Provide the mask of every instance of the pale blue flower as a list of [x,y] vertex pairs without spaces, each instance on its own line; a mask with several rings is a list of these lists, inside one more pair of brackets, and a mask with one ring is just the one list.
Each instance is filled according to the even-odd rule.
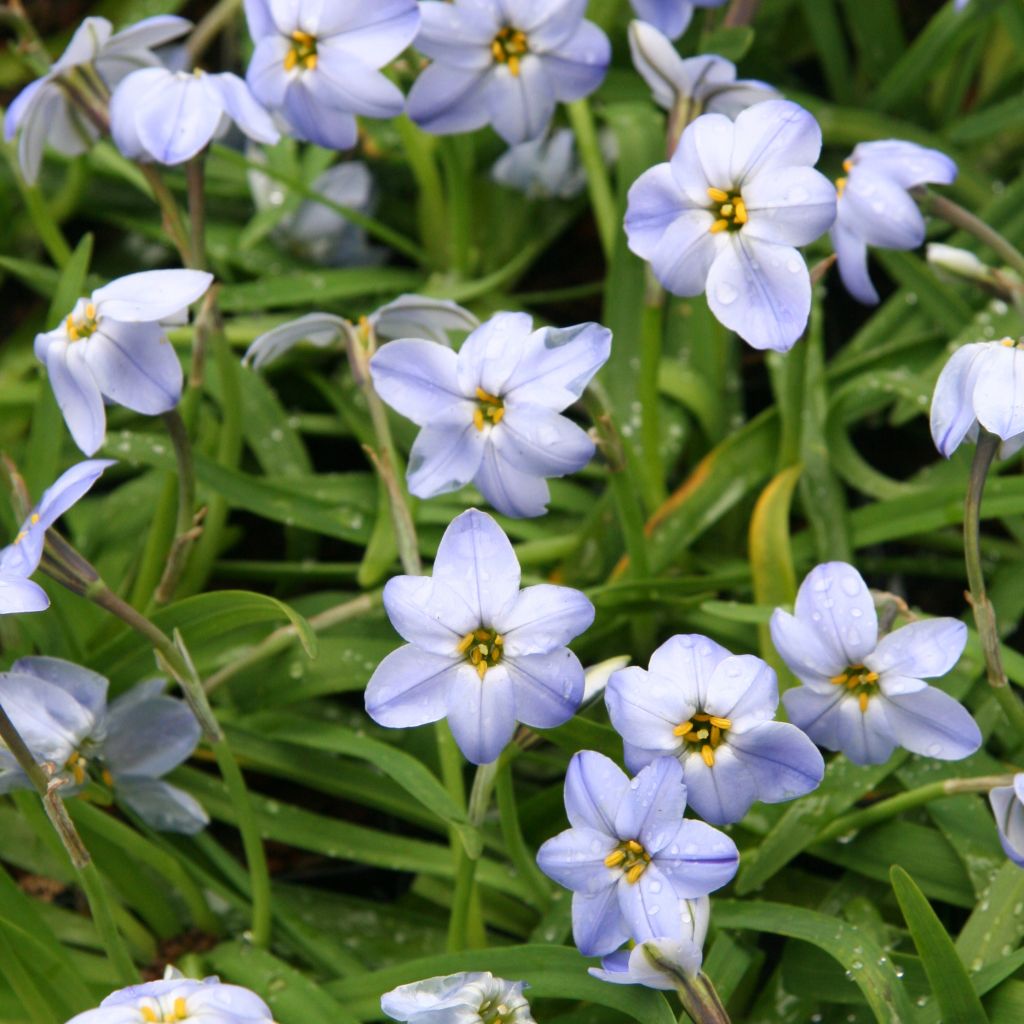
[[423,499],[452,491],[472,482],[494,507],[508,516],[529,517],[544,514],[550,494],[546,478],[563,476],[581,469],[593,456],[595,447],[587,433],[560,413],[580,397],[588,383],[610,354],[611,332],[595,323],[535,330],[527,313],[498,313],[470,334],[458,353],[423,339],[404,338],[385,345],[372,357],[370,368],[375,388],[384,402],[422,428],[412,448],[408,469],[409,490]]
[[681,110],[683,125],[704,113],[719,113],[734,119],[743,110],[760,102],[782,98],[773,87],[755,80],[736,80],[736,66],[730,61],[712,53],[683,59],[670,41],[655,27],[643,21],[631,21],[628,34],[633,65],[651,89],[655,103],[669,111]]
[[[205,811],[189,794],[163,781],[162,776],[188,758],[198,743],[201,728],[185,702],[163,695],[163,680],[144,681],[107,705],[107,678],[75,664],[55,658],[29,657],[16,661],[7,673],[0,673],[0,702],[37,761],[51,764],[53,777],[62,779],[64,793],[75,793],[91,776],[111,787],[116,798],[153,828],[184,833],[196,833],[209,822]],[[31,786],[10,752],[0,747],[0,793]]]
[[[710,900],[706,895],[696,900],[680,900],[683,937],[674,939],[653,939],[637,944],[631,949],[622,949],[603,958],[601,968],[589,968],[590,975],[615,984],[637,984],[660,990],[676,990],[678,983],[673,971],[694,977],[699,973],[703,959],[702,947],[707,933],[710,915]],[[667,964],[671,964],[671,970],[665,969]]]
[[918,754],[945,760],[960,760],[974,753],[982,743],[979,728],[967,710],[953,698],[922,680],[946,674],[957,662],[967,641],[967,627],[955,618],[937,618],[912,622],[878,640],[878,619],[872,597],[858,570],[844,562],[832,562],[816,566],[803,581],[796,597],[795,616],[776,608],[770,623],[772,640],[778,652],[803,685],[782,695],[790,720],[824,748],[842,751],[854,764],[883,764],[898,745]]
[[366,688],[366,710],[377,723],[394,729],[416,726],[446,718],[461,751],[475,765],[493,762],[512,738],[517,721],[536,728],[553,728],[569,720],[579,707],[584,691],[583,666],[565,644],[590,627],[595,609],[582,593],[567,587],[543,584],[520,589],[520,567],[508,538],[491,517],[473,508],[458,516],[447,528],[437,551],[432,576],[397,576],[385,585],[383,601],[392,625],[408,643],[389,654],[377,667]]
[[794,103],[778,100],[759,103],[741,112],[734,122],[722,114],[702,114],[684,130],[670,163],[662,163],[642,174],[629,191],[625,226],[631,250],[649,262],[658,280],[673,294],[692,297],[705,291],[712,314],[755,348],[787,351],[803,333],[809,316],[811,294],[810,273],[797,247],[818,239],[835,220],[835,187],[813,167],[821,150],[821,132],[813,116]]
[[823,759],[812,741],[792,724],[774,721],[779,698],[776,675],[764,661],[751,655],[734,655],[710,639],[697,635],[676,635],[652,653],[648,671],[634,666],[614,673],[605,696],[613,727],[623,736],[626,765],[634,773],[661,756],[670,755],[680,760],[690,808],[713,825],[740,821],[755,800],[774,804],[804,795],[819,786],[824,770]]
[[193,158],[214,140],[223,136],[234,122],[250,139],[267,144],[276,143],[280,137],[269,114],[255,99],[242,79],[231,73],[212,74],[201,71],[173,71],[160,67],[136,71],[124,79],[113,94],[110,107],[111,131],[114,142],[123,155],[134,160],[175,165]]
[[446,976],[440,976],[400,986],[381,996],[381,1008],[390,1018],[410,1024],[535,1024],[529,1004],[522,992],[526,986],[522,981],[512,982],[494,976],[489,972],[465,972]]
[[696,899],[728,883],[738,867],[738,853],[732,839],[703,822],[684,820],[687,792],[678,760],[665,756],[648,765],[632,780],[608,758],[594,751],[581,751],[571,759],[565,782],[565,807],[572,827],[542,844],[536,860],[544,873],[573,892],[572,914],[574,942],[585,956],[610,954],[629,939],[639,942],[655,939],[680,941],[687,937],[682,901]]
[[875,304],[880,300],[868,273],[867,246],[898,250],[914,249],[923,244],[926,230],[923,216],[908,190],[926,184],[951,184],[957,176],[957,164],[941,152],[906,141],[884,140],[858,144],[843,165],[846,176],[837,179],[838,202],[836,218],[831,235],[841,278],[848,291],[863,304]]
[[[475,315],[451,301],[410,294],[406,294],[380,307],[366,317],[366,327],[371,328],[376,338],[385,340],[411,336],[427,338],[441,345],[450,346],[449,332],[468,332],[480,325]],[[349,333],[365,328],[334,314],[317,312],[280,325],[257,337],[250,346],[244,357],[245,364],[261,370],[301,342],[306,342],[318,348],[329,348],[340,345]]]
[[337,151],[353,147],[358,139],[355,115],[386,119],[401,114],[404,103],[401,91],[379,70],[410,45],[420,25],[420,14],[415,0],[379,0],[373,4],[360,0],[245,0],[245,10],[255,49],[246,77],[256,97],[264,106],[282,116],[294,136]]
[[685,32],[691,21],[696,8],[716,8],[724,5],[728,0],[629,0],[638,18],[655,27],[671,39],[676,39]]
[[149,1024],[172,1021],[176,1024],[273,1024],[273,1015],[265,1002],[248,988],[220,982],[215,976],[198,981],[186,978],[173,968],[167,968],[164,979],[144,983],[117,990],[103,1000],[99,1007],[76,1015],[66,1024]]
[[1019,866],[1024,867],[1024,773],[1018,773],[1014,776],[1012,785],[992,789],[989,794],[989,800],[994,813],[1000,840],[1006,855]]
[[56,328],[35,337],[35,355],[45,364],[53,391],[76,445],[91,456],[104,441],[106,429],[104,400],[146,415],[156,415],[176,407],[182,388],[182,367],[162,325],[186,322],[188,306],[206,292],[214,277],[203,271],[181,269],[149,271],[128,275],[97,289],[89,298],[82,298]]
[[595,91],[605,76],[611,53],[608,38],[596,24],[584,19],[585,4],[575,0],[456,0],[452,3],[426,0],[420,4],[423,21],[414,46],[433,61],[420,75],[410,91],[407,108],[409,116],[429,133],[446,134],[474,131],[488,124],[511,146],[538,137],[548,128],[557,103],[577,100]]
[[43,550],[46,530],[87,492],[107,467],[115,463],[111,460],[88,460],[67,469],[45,493],[22,524],[13,542],[0,551],[0,614],[43,611],[49,606],[49,599],[44,590],[29,578],[38,566]]
[[164,15],[146,19],[115,34],[109,21],[101,17],[87,17],[76,31],[63,54],[44,76],[22,90],[7,109],[4,124],[5,137],[8,141],[20,132],[18,155],[23,176],[31,183],[37,179],[45,143],[67,156],[76,156],[86,151],[99,138],[100,130],[73,101],[64,83],[72,79],[78,89],[84,89],[83,80],[74,76],[77,68],[91,66],[108,89],[112,89],[127,75],[139,68],[158,66],[160,61],[151,50],[184,34],[192,26],[188,20],[174,16]]
[[1001,438],[999,457],[1006,458],[1024,448],[1024,348],[1009,337],[999,341],[970,343],[957,349],[943,368],[936,384],[931,407],[931,434],[938,450],[948,458],[965,439],[976,443],[981,427]]
[[586,175],[576,153],[575,137],[571,129],[561,128],[548,134],[510,147],[493,165],[491,173],[493,179],[501,185],[523,193],[528,197],[542,199],[552,198],[569,199],[579,194],[586,187]]

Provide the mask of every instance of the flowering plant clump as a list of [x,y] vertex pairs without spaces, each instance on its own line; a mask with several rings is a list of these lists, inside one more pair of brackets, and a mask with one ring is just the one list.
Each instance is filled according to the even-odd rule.
[[8,313],[0,356],[0,1024],[871,1024],[1019,1024],[1024,993],[1024,599],[1024,172],[1020,163],[1024,17],[1018,0],[192,0],[8,2],[0,279]]

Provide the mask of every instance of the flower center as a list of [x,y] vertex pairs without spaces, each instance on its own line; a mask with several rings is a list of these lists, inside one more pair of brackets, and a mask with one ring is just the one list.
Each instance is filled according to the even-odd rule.
[[98,329],[98,323],[95,304],[89,302],[84,309],[84,315],[76,318],[74,313],[68,315],[65,324],[66,332],[70,341],[78,341],[89,337]]
[[87,773],[88,761],[79,751],[74,751],[67,760],[64,767],[64,770],[71,773],[77,785],[82,785],[85,781]]
[[286,54],[284,60],[285,71],[290,71],[301,65],[308,70],[314,70],[318,63],[318,57],[316,37],[300,30],[296,30],[291,33],[292,45]]
[[721,189],[711,187],[707,189],[708,196],[717,207],[717,217],[709,229],[713,234],[728,230],[733,231],[739,230],[748,220],[748,213],[740,192],[731,193]]
[[879,674],[869,670],[863,665],[859,664],[848,667],[846,671],[830,678],[830,682],[834,685],[846,687],[853,694],[857,696],[861,712],[867,712],[870,697],[877,693]]
[[169,1012],[165,1012],[160,1002],[155,1002],[155,1006],[147,1004],[141,1007],[139,1011],[144,1021],[148,1024],[177,1024],[188,1019],[189,1015],[185,998],[179,996],[174,1000],[172,1008]]
[[707,767],[713,767],[715,760],[714,750],[722,743],[724,733],[733,726],[730,719],[701,712],[693,715],[687,720],[674,727],[673,733],[684,741],[690,750],[698,750]]
[[494,630],[481,627],[466,634],[457,646],[458,653],[465,655],[467,660],[476,670],[482,681],[488,669],[497,665],[501,661],[504,638]]
[[500,63],[507,63],[510,73],[514,76],[519,76],[521,59],[529,50],[527,38],[524,32],[509,26],[505,26],[497,34],[491,42],[491,52],[494,60]]
[[635,884],[642,875],[651,861],[651,856],[636,839],[622,841],[604,860],[605,866],[612,870],[622,869],[629,884]]
[[478,405],[473,414],[473,421],[478,431],[483,431],[488,422],[492,425],[498,425],[505,414],[505,408],[502,399],[487,392],[478,386],[475,391]]
[[515,1019],[516,1013],[520,1006],[512,1006],[494,999],[489,999],[480,1004],[478,1011],[482,1024],[511,1024]]
[[[842,198],[848,181],[847,176],[843,176],[836,179],[837,198]],[[851,172],[854,166],[852,160],[848,159],[843,162],[843,168],[847,175]]]

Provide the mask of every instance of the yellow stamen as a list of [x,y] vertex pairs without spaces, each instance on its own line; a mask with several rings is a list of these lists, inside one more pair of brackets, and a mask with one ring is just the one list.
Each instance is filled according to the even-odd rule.
[[157,1014],[155,1012],[150,1006],[145,1005],[140,1008],[140,1013],[144,1020],[150,1024],[155,1024],[158,1020]]
[[688,720],[676,726],[673,730],[673,734],[678,737],[683,737],[692,730],[693,726],[692,721]]
[[630,867],[626,873],[626,877],[629,884],[636,884],[636,883],[642,875],[646,868],[646,863],[638,863]]
[[724,190],[712,187],[707,188],[707,194],[712,201],[718,203],[726,203],[729,199],[729,194]]
[[625,851],[621,849],[617,849],[604,858],[604,864],[609,868],[617,867],[625,861],[626,857]]
[[1001,340],[1000,344],[1005,347],[1015,347],[1014,341],[1010,337],[1006,337]]
[[318,61],[318,54],[310,54],[305,57],[303,62],[306,69],[313,70],[317,67]]
[[497,38],[491,42],[491,50],[493,58],[497,61],[502,62],[505,60],[505,51]]
[[636,840],[628,840],[626,846],[631,852],[639,854],[643,853],[644,849],[641,843]]
[[513,77],[518,77],[520,73],[520,58],[515,55],[510,55],[508,58],[508,64],[509,70]]
[[724,203],[720,208],[720,213],[725,217],[729,217],[733,215],[734,211],[734,205],[731,203]]
[[862,713],[867,713],[869,702],[869,697],[867,693],[863,692],[859,696],[859,706]]
[[27,531],[22,530],[18,533],[13,542],[14,546],[20,544],[27,535]]
[[485,391],[480,387],[476,387],[475,392],[476,396],[481,402],[485,402],[489,404],[498,404],[501,399]]
[[704,762],[709,768],[714,766],[715,760],[714,752],[711,746],[705,746],[701,748],[701,755]]
[[38,524],[40,521],[40,517],[38,513],[33,512],[29,518],[31,524],[34,525]]
[[86,305],[85,311],[86,318],[90,320],[94,320],[96,316],[96,306],[91,302]]
[[505,409],[502,405],[502,407],[495,409],[491,416],[492,422],[496,425],[500,423],[505,414]]
[[844,194],[848,179],[845,177],[838,177],[835,182],[838,198],[842,198]]
[[845,172],[848,174],[852,171],[854,165],[851,159],[847,159],[843,162],[842,166]]
[[66,319],[66,330],[69,336],[70,340],[74,341],[79,340],[80,337],[77,326],[72,315],[69,314]]
[[474,640],[474,634],[471,632],[465,635],[458,644],[456,649],[458,653],[463,654],[467,652]]
[[830,678],[830,682],[834,685],[841,685],[847,682],[848,676],[845,672]]
[[181,1021],[188,1017],[188,1012],[185,997],[177,997],[174,1002],[174,1013]]
[[473,418],[474,425],[478,431],[483,431],[484,427],[484,412],[478,407],[474,411]]
[[734,219],[737,224],[742,225],[748,223],[748,214],[743,200],[738,196],[735,201],[735,212]]
[[869,683],[873,683],[878,681],[879,677],[878,673],[870,671],[862,676],[864,682]]
[[699,742],[701,738],[699,734],[694,731],[689,732],[682,737],[688,742],[694,743]]
[[483,680],[485,676],[488,669],[488,665],[484,661],[480,661],[480,662],[476,664],[476,670],[479,678]]
[[727,229],[729,225],[728,221],[724,219],[718,219],[713,223],[709,229],[710,233],[716,234]]
[[720,729],[731,729],[732,724],[730,719],[716,716],[709,716],[709,722]]
[[717,746],[720,741],[721,735],[721,731],[719,727],[713,726],[711,730],[711,736],[710,736],[712,747]]
[[291,49],[286,52],[284,59],[284,67],[286,71],[290,71],[294,69],[298,63],[298,54],[296,50]]

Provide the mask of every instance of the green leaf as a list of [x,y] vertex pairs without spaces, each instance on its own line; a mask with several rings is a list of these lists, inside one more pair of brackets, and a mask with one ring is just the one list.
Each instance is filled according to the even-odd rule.
[[424,276],[418,271],[374,267],[370,268],[318,269],[286,274],[241,284],[228,284],[223,286],[219,299],[220,307],[227,312],[263,312],[270,309],[286,309],[310,307],[320,309],[333,307],[336,303],[354,299],[396,295],[420,290],[424,282]]
[[988,1024],[988,1017],[951,940],[923,894],[908,873],[895,864],[890,872],[894,891],[919,953],[937,1003],[944,1019],[969,1024]]
[[736,63],[746,56],[753,45],[755,38],[754,28],[748,26],[720,27],[701,39],[700,52],[710,54],[716,54]]
[[879,1022],[886,1024],[910,1024],[914,1019],[914,1008],[883,948],[862,931],[830,915],[786,904],[757,901],[715,900],[713,913],[717,927],[757,931],[799,939],[817,946],[838,961],[848,973],[849,979],[858,986]]
[[1016,947],[1024,936],[1024,870],[1011,861],[1006,861],[999,870],[975,907],[956,940],[956,949],[963,961],[973,968],[977,965],[985,966],[997,963],[1006,955],[1006,950]]

